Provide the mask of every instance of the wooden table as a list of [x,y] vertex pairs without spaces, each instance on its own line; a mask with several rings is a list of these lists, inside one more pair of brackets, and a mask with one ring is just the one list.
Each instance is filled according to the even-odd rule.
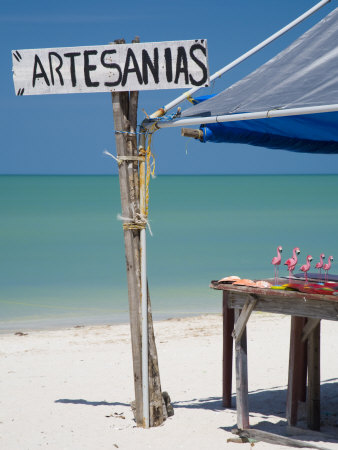
[[291,316],[291,330],[286,415],[289,425],[295,426],[297,422],[298,401],[307,401],[307,420],[309,428],[319,431],[320,425],[320,319],[338,320],[338,297],[327,295],[310,294],[294,291],[278,290],[220,284],[213,280],[210,287],[223,292],[223,405],[231,408],[232,363],[233,357],[233,341],[235,341],[237,425],[240,430],[249,428],[248,387],[247,348],[246,325],[252,311],[259,311],[289,315]]

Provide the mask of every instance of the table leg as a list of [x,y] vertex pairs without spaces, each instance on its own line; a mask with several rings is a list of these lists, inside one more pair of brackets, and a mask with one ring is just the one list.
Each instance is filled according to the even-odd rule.
[[308,390],[307,413],[307,422],[310,429],[319,431],[320,427],[320,322],[311,333],[308,338]]
[[230,408],[231,406],[232,380],[233,347],[233,342],[232,333],[234,326],[234,310],[229,308],[228,307],[228,293],[225,291],[223,291],[223,367],[222,365],[223,373],[223,406]]
[[[242,335],[241,339],[235,343],[236,365],[236,397],[237,419],[237,423],[238,429],[245,429],[249,428],[249,420],[248,397],[248,380],[247,357],[247,339],[246,328]],[[235,309],[235,320],[237,321],[240,315],[241,310]]]
[[286,414],[289,425],[294,426],[297,422],[298,402],[304,398],[304,383],[306,383],[306,372],[304,369],[304,365],[306,368],[306,358],[305,343],[301,342],[302,333],[306,320],[304,317],[291,316],[291,326],[290,345],[289,364],[288,388],[287,397],[287,410]]
[[[307,394],[307,379],[308,357],[308,349],[307,342],[302,342],[301,347],[301,371],[300,388],[299,401],[304,402],[306,402]],[[308,320],[309,319],[305,318],[303,327],[303,331]]]

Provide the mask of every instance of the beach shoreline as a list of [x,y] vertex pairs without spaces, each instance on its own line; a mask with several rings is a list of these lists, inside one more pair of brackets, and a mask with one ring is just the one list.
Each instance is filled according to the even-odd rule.
[[[120,325],[129,325],[129,313],[127,312],[120,315],[113,313],[107,320],[107,315],[94,317],[90,316],[85,316],[81,317],[75,316],[61,317],[63,318],[53,317],[49,319],[43,318],[37,318],[29,320],[23,319],[13,319],[6,321],[2,321],[0,328],[0,336],[6,335],[10,335],[17,332],[31,333],[34,332],[43,332],[65,330],[76,328],[105,327],[110,326],[112,327]],[[221,313],[209,312],[211,313],[191,312],[179,312],[181,311],[159,312],[156,311],[152,313],[154,323],[155,322],[162,322],[168,320],[190,318],[201,316],[218,315]]]
[[[176,413],[160,427],[144,430],[136,427],[130,405],[134,397],[129,324],[99,325],[5,334],[0,335],[1,386],[0,411],[0,447],[7,450],[44,448],[55,449],[158,449],[181,448],[185,449],[238,448],[238,444],[225,442],[232,437],[231,430],[236,424],[235,397],[233,408],[225,410],[222,406],[222,317],[218,314],[155,321],[154,325],[159,361],[162,389],[169,393]],[[285,432],[285,409],[290,318],[286,316],[253,313],[248,325],[249,389],[250,424],[278,434]],[[335,322],[323,321],[322,344],[325,349],[322,353],[323,432],[335,430],[338,424],[335,414],[338,404],[338,396],[336,392],[338,367],[334,346],[330,346],[335,330]],[[255,443],[256,448],[271,448],[271,444]],[[338,449],[338,443],[334,442],[325,446]],[[243,448],[249,448],[249,444],[243,444]],[[233,394],[236,384],[233,379]]]

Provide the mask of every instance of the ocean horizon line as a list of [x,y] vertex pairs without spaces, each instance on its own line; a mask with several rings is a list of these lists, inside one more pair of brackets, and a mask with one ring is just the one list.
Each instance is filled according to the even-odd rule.
[[[154,178],[161,177],[213,177],[250,176],[254,177],[258,176],[297,176],[295,177],[304,176],[334,176],[338,175],[338,171],[337,173],[255,173],[257,174],[249,173],[242,173],[220,174],[158,174]],[[4,174],[0,173],[0,177],[118,177],[118,174],[89,174],[91,173],[77,174],[68,173],[66,174],[38,174],[40,173],[24,174],[16,173]]]

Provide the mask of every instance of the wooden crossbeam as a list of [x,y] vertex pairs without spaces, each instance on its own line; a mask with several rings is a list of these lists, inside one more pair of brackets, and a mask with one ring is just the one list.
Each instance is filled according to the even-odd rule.
[[305,342],[308,338],[309,336],[312,332],[317,326],[320,322],[320,319],[309,318],[303,329],[302,336],[302,342]]
[[251,294],[242,309],[241,313],[236,322],[233,330],[232,335],[235,340],[235,344],[239,342],[245,329],[246,325],[255,306],[258,300],[253,294]]
[[[237,425],[239,429],[249,428],[249,419],[248,396],[248,378],[247,355],[247,340],[246,327],[245,324],[239,340],[235,342],[235,352],[236,374],[236,398],[237,420]],[[236,309],[235,312],[235,317],[236,323],[239,319],[240,311]]]
[[304,428],[292,426],[286,426],[286,435],[289,436],[307,436],[312,440],[316,440],[324,442],[325,441],[337,441],[338,439],[338,435],[336,434],[330,434],[312,430],[308,428]]
[[306,442],[272,433],[266,432],[261,430],[253,429],[246,429],[240,430],[233,430],[232,432],[243,438],[250,440],[266,442],[271,444],[275,444],[284,446],[300,448],[308,448],[320,450],[327,450],[329,447],[323,447]]

